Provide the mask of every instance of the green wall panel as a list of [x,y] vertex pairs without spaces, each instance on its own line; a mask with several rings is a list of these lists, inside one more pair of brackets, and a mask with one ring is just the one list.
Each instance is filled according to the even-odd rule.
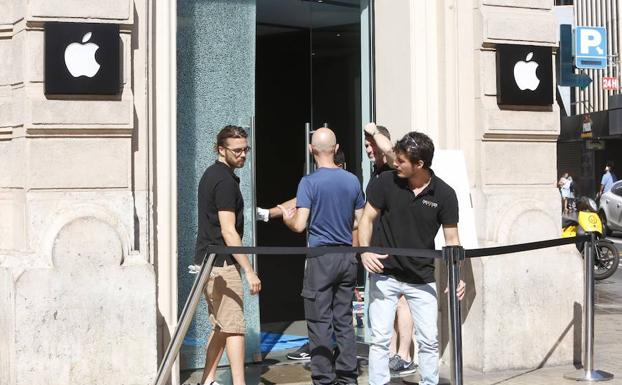
[[[188,274],[188,265],[192,264],[194,254],[197,229],[197,187],[204,170],[216,160],[214,146],[216,133],[228,123],[248,127],[255,108],[255,29],[256,11],[255,0],[178,0],[177,60],[177,152],[178,212],[179,310],[184,306],[195,276]],[[202,368],[204,364],[206,343],[211,331],[206,303],[202,301],[182,347],[181,355],[182,369]],[[247,326],[247,360],[251,361],[259,352],[259,313],[257,297],[250,296],[246,290],[245,301],[245,310]],[[244,168],[237,171],[241,179],[241,187],[245,202],[245,228],[244,245],[252,245],[251,200],[251,161],[250,156]]]

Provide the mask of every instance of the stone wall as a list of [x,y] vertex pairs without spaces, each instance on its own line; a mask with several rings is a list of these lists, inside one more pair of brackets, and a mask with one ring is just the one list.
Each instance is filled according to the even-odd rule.
[[[157,368],[156,337],[156,285],[149,240],[150,234],[147,121],[147,2],[127,0],[101,1],[88,0],[53,2],[0,0],[0,162],[3,166],[0,170],[0,308],[0,385],[13,385],[34,383],[51,384],[145,384],[153,380]],[[52,98],[44,96],[44,25],[45,21],[58,21],[121,24],[122,92],[116,97],[65,96]]]
[[[552,11],[553,1],[493,0],[466,1],[454,0],[435,1],[377,0],[376,47],[377,121],[388,127],[396,138],[413,129],[424,132],[433,138],[438,148],[463,150],[465,156],[476,219],[476,230],[481,247],[556,238],[560,236],[561,214],[559,193],[555,187],[556,171],[556,141],[559,134],[559,110],[557,104],[548,109],[510,110],[500,109],[496,102],[496,44],[515,44],[557,46],[556,25]],[[575,310],[582,301],[582,270],[580,257],[572,246],[525,253],[477,259],[465,264],[463,271],[470,289],[463,305],[464,364],[483,371],[516,368],[533,368],[541,365],[566,364],[579,359],[580,335],[580,317]],[[442,341],[447,342],[446,329],[441,329]],[[444,308],[441,320],[447,318]]]

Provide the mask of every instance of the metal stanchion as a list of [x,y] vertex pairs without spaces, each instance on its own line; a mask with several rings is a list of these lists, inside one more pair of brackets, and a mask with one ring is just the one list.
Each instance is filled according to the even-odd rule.
[[185,305],[183,309],[177,326],[160,365],[157,376],[153,385],[163,385],[167,383],[171,369],[179,353],[184,338],[191,323],[204,288],[209,278],[211,272],[215,254],[212,253],[203,264],[199,273],[192,287]]
[[456,292],[460,279],[460,263],[465,257],[464,249],[460,246],[449,246],[442,249],[443,256],[448,270],[448,295],[450,339],[449,344],[450,348],[451,372],[451,385],[463,385],[463,380],[462,342],[461,329],[461,321],[460,304]]
[[308,123],[305,123],[305,146],[304,150],[305,156],[305,175],[309,175],[312,171],[312,160],[311,155],[309,151],[309,145],[311,141],[311,139],[310,141],[312,131],[310,122],[306,122]]
[[565,373],[564,378],[577,381],[605,381],[614,378],[613,374],[599,370],[594,370],[593,364],[594,324],[594,256],[596,244],[596,238],[593,232],[589,241],[584,244],[585,255],[584,258],[584,274],[585,280],[584,285],[584,303],[583,314],[584,323],[583,368],[566,374]]

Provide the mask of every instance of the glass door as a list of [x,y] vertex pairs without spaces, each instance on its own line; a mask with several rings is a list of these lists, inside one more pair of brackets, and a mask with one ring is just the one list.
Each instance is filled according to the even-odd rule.
[[[362,6],[360,0],[328,1],[272,0],[257,0],[256,112],[257,172],[257,199],[259,207],[270,207],[295,197],[298,183],[305,172],[306,145],[305,128],[308,124],[312,130],[326,125],[335,131],[339,143],[345,154],[347,169],[361,177],[361,30],[360,25]],[[260,303],[262,325],[272,329],[287,328],[292,322],[305,319],[300,295],[304,268],[304,256],[265,255],[258,257],[262,284]],[[306,246],[305,235],[292,233],[278,219],[267,223],[258,223],[258,244],[262,246]]]
[[346,160],[346,169],[361,178],[361,142],[362,138],[361,107],[361,19],[362,5],[360,0],[338,1],[311,1],[311,37],[310,49],[311,61],[310,87],[311,91],[311,125],[313,129],[324,126],[330,127],[335,133]]

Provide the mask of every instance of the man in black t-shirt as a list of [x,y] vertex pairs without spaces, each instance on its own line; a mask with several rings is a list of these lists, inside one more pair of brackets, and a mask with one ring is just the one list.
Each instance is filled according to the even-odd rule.
[[[244,166],[248,151],[247,134],[243,128],[236,126],[226,126],[218,133],[216,148],[218,159],[214,164],[206,169],[200,181],[198,191],[198,230],[196,246],[195,264],[202,265],[208,246],[242,246],[242,241],[244,220],[243,215],[244,204],[239,185],[239,178],[235,175],[233,170]],[[226,346],[230,365],[233,384],[244,384],[245,323],[243,309],[243,292],[240,271],[243,270],[250,289],[251,294],[257,294],[261,288],[261,283],[251,265],[247,256],[243,254],[220,254],[216,256],[208,283],[204,289],[213,330],[208,343],[205,367],[201,383],[215,385],[216,368]]]
[[[408,304],[404,296],[400,296],[397,304],[396,317],[394,324],[394,330],[389,348],[390,352],[390,356],[389,367],[392,375],[398,376],[415,373],[417,366],[411,356],[411,350],[413,330],[414,325]],[[381,173],[392,170],[395,159],[395,155],[391,141],[390,133],[386,127],[370,122],[364,127],[365,139],[365,147],[367,155],[373,166],[371,177],[367,186],[366,193],[367,194],[372,185],[377,181]],[[371,246],[379,246],[380,225],[378,219],[374,223]]]
[[[368,200],[358,230],[359,246],[370,246],[374,220],[380,219],[379,247],[424,249],[435,249],[434,237],[442,225],[446,245],[458,245],[458,203],[455,191],[435,174],[430,168],[434,152],[434,145],[429,137],[422,133],[412,132],[403,137],[394,147],[396,171],[382,173],[368,190]],[[403,295],[408,302],[413,319],[416,325],[416,338],[419,349],[419,366],[421,377],[420,385],[434,385],[438,383],[437,298],[433,259],[363,253],[361,257],[363,265],[370,273],[370,297],[369,318],[372,340],[369,355],[369,384],[374,385],[384,385],[390,381],[389,362],[389,346],[398,298]],[[464,294],[464,281],[458,285],[458,295],[461,299]]]

